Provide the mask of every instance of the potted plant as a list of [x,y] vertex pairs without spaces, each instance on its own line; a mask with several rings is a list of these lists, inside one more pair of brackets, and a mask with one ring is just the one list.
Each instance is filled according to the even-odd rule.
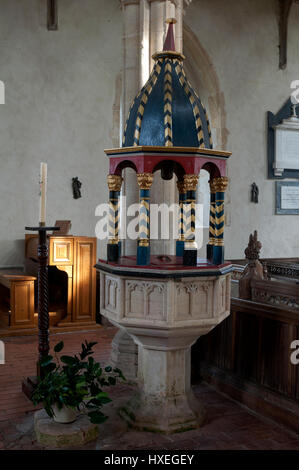
[[74,421],[79,413],[85,413],[89,416],[91,423],[103,423],[108,417],[102,413],[101,409],[103,405],[111,401],[107,393],[102,390],[106,387],[114,386],[118,379],[126,380],[119,369],[108,366],[104,368],[90,356],[95,352],[92,349],[96,342],[88,342],[82,343],[82,351],[77,355],[70,356],[64,355],[58,356],[64,347],[63,340],[54,346],[54,350],[56,358],[56,363],[50,354],[41,361],[42,378],[39,378],[38,383],[32,394],[32,400],[35,405],[42,403],[47,414],[56,421],[62,423],[68,423]]

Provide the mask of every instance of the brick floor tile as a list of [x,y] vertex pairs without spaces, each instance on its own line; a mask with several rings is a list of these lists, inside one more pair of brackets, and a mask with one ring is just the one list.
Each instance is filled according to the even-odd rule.
[[[142,449],[165,450],[211,450],[222,449],[229,450],[280,449],[299,450],[299,435],[262,418],[217,392],[208,385],[201,383],[194,386],[194,393],[204,404],[206,408],[206,420],[201,428],[178,434],[166,435],[147,432],[139,432],[127,427],[126,423],[122,421],[117,412],[118,408],[125,403],[135,390],[134,386],[126,384],[117,386],[108,392],[113,400],[108,406],[106,411],[110,418],[100,427],[99,440],[89,444],[83,449],[129,450]],[[22,450],[45,449],[37,443],[33,428],[33,419],[35,407],[21,392],[21,383],[24,376],[34,375],[37,357],[37,337],[12,337],[5,338],[7,363],[0,367],[0,449],[15,449]],[[115,333],[115,328],[105,328],[95,331],[51,335],[50,340],[51,347],[61,340],[65,342],[64,354],[72,354],[80,350],[81,344],[85,339],[99,342],[95,347],[95,359],[104,364],[109,362],[111,341]]]

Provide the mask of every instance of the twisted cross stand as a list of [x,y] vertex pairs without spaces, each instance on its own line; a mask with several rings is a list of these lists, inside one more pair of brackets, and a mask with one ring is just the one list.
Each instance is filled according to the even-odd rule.
[[[47,234],[48,231],[56,231],[60,229],[60,227],[47,227],[42,225],[37,227],[25,227],[25,230],[38,232],[39,239],[37,252],[38,258],[38,338],[39,342],[38,347],[39,356],[37,364],[37,376],[42,377],[42,372],[40,367],[40,363],[43,358],[48,355],[49,351],[49,305],[48,282],[48,257]],[[36,383],[36,377],[28,377],[26,381],[22,385],[23,392],[30,398],[32,393],[33,388]]]

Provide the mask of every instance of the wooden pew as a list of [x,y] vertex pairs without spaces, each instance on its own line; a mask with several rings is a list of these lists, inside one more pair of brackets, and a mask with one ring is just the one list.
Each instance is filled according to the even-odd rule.
[[[8,314],[8,321],[6,326],[10,329],[23,329],[34,328],[34,283],[36,277],[21,274],[9,273],[5,272],[0,272],[0,277],[1,295],[0,299],[2,302],[2,310],[1,314],[4,315],[5,309]],[[7,303],[8,300],[8,310],[3,308],[3,303]]]
[[290,359],[292,351],[291,344],[294,340],[299,340],[298,285],[273,281],[255,281],[252,286],[256,300],[247,300],[231,297],[231,315],[207,335],[199,339],[192,351],[192,361],[194,378],[196,382],[199,377],[212,384],[219,390],[244,404],[255,411],[299,432],[299,365],[293,364]]
[[[299,432],[299,362],[297,356],[297,342],[299,338],[299,259],[273,258],[259,259],[261,244],[257,238],[257,232],[249,236],[249,244],[245,251],[246,260],[233,260],[231,308],[231,315],[208,334],[200,338],[192,349],[192,365],[194,382],[200,377],[212,384],[222,392],[241,402],[253,410],[270,418]],[[296,348],[295,360],[292,355]]]
[[[96,271],[94,268],[96,261],[97,239],[93,237],[77,236],[68,235],[64,236],[49,235],[47,239],[49,255],[49,292],[50,326],[72,331],[75,328],[80,329],[83,327],[98,327],[96,323]],[[32,275],[37,275],[38,264],[37,255],[37,249],[38,239],[36,235],[26,234],[25,239],[25,256],[26,260],[25,267],[26,272]]]

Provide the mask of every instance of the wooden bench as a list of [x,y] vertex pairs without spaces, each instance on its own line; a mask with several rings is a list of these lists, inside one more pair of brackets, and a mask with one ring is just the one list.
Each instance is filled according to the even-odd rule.
[[9,314],[8,325],[10,329],[34,328],[34,283],[36,277],[20,274],[0,272],[0,284],[2,287],[0,295],[0,300],[9,302]]

